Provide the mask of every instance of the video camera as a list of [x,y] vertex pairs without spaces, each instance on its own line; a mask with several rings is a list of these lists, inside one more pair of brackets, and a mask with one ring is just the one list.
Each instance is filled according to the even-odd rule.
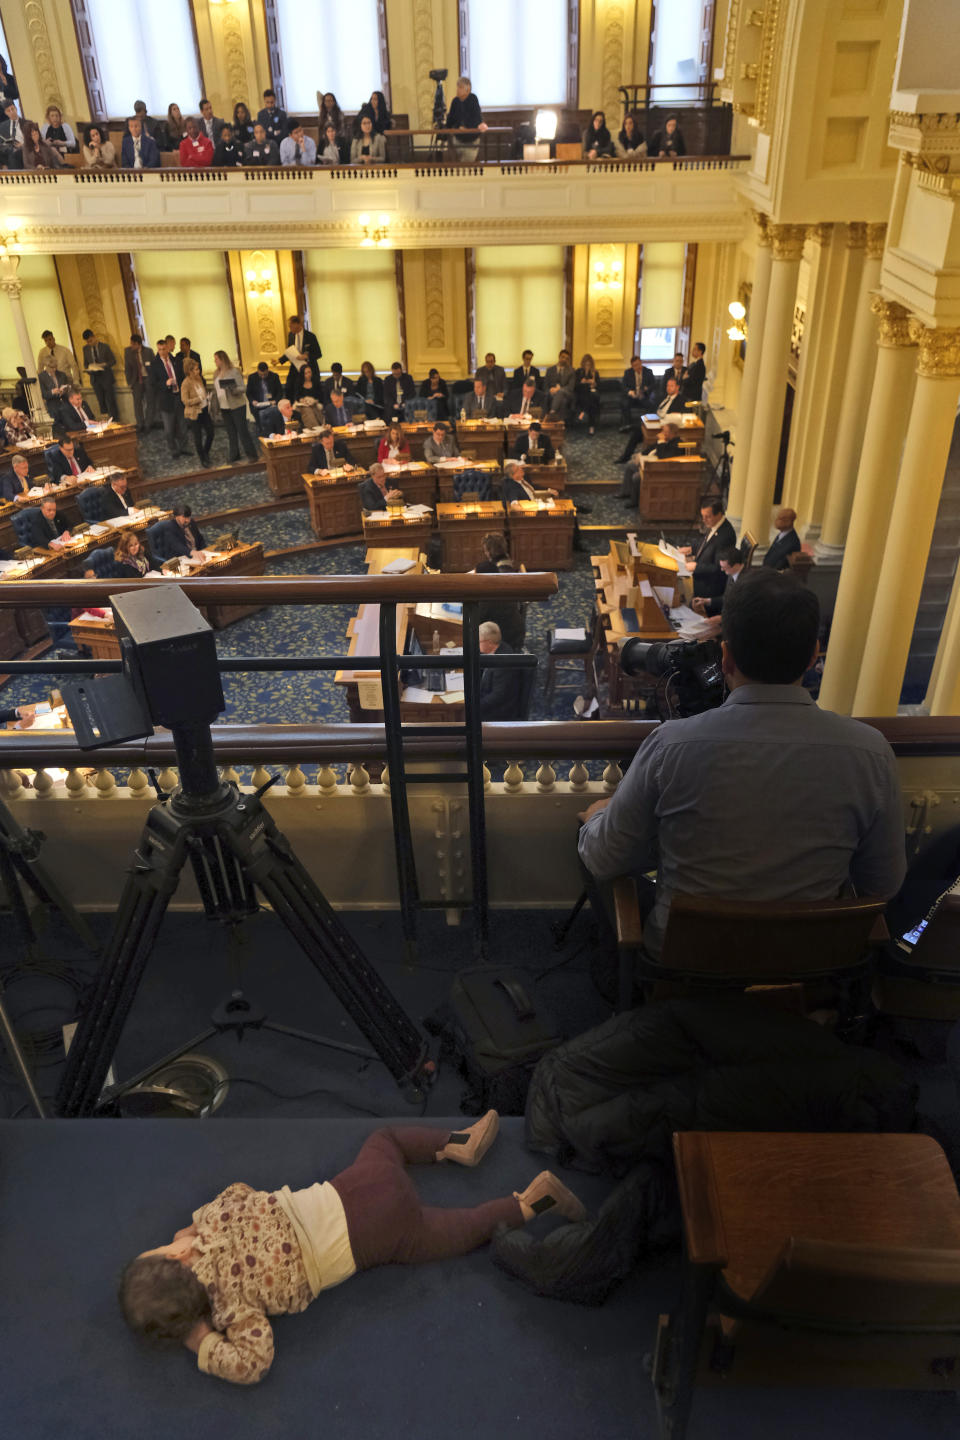
[[442,129],[445,123],[446,115],[446,107],[443,86],[443,81],[448,77],[448,69],[431,69],[428,77],[436,82],[433,109],[433,129]]
[[[644,673],[662,679],[665,683],[656,692],[662,719],[683,718],[715,708],[723,702],[724,683],[721,665],[721,648],[719,640],[646,642],[636,638],[626,640],[620,651],[620,668],[627,676],[635,677]],[[671,685],[676,696],[676,703],[671,697]]]

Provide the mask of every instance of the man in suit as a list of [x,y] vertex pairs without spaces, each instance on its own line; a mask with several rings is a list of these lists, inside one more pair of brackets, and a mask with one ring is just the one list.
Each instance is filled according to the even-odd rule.
[[135,116],[127,119],[127,132],[123,137],[121,148],[121,168],[134,169],[160,168],[160,152],[154,139],[144,131],[141,119]]
[[533,352],[528,349],[523,351],[521,365],[516,368],[513,374],[514,387],[519,388],[528,378],[538,383],[541,377],[539,369],[532,364],[533,358]]
[[261,361],[254,372],[249,375],[246,385],[246,395],[257,426],[258,433],[262,433],[260,422],[261,415],[265,409],[276,405],[282,394],[281,380],[269,367],[266,362]]
[[349,425],[351,421],[351,416],[345,405],[345,389],[330,389],[328,400],[324,407],[324,414],[327,424],[335,427]]
[[158,523],[153,529],[153,540],[152,547],[157,556],[164,555],[168,558],[180,556],[198,559],[202,558],[200,554],[206,542],[203,534],[192,521],[192,508],[185,504],[178,504],[173,507],[172,518]]
[[203,132],[215,148],[221,142],[222,130],[227,122],[222,118],[214,116],[212,103],[203,97],[200,101],[200,121]]
[[743,558],[739,547],[725,547],[717,554],[717,561],[720,569],[727,579],[724,594],[708,598],[694,597],[692,601],[693,610],[706,618],[716,618],[716,631],[720,629],[720,617],[731,586],[735,584],[744,572]]
[[319,361],[322,356],[322,350],[317,337],[305,327],[302,317],[298,315],[291,315],[288,320],[287,349],[292,345],[304,355],[313,372],[315,384],[319,388]]
[[[445,128],[484,132],[488,127],[483,120],[479,100],[472,92],[472,86],[468,77],[462,76],[457,80],[455,97],[449,107]],[[479,150],[479,140],[476,135],[471,134],[461,137],[448,137],[448,152],[453,164],[472,164],[477,158]]]
[[148,376],[154,387],[161,420],[171,454],[185,456],[189,455],[186,445],[187,438],[183,407],[180,397],[180,380],[170,353],[171,340],[165,337],[162,341],[158,341],[155,354],[148,368]]
[[71,388],[59,414],[59,424],[68,432],[87,430],[94,419],[91,409],[83,399],[82,392],[75,388]]
[[[180,337],[177,353],[173,355],[173,362],[181,385],[184,377],[184,366],[187,359],[194,359],[202,374],[203,366],[200,355],[192,349],[192,343],[189,337]],[[174,336],[167,337],[172,352]]]
[[666,422],[660,432],[660,437],[656,444],[642,447],[640,454],[626,465],[623,480],[623,489],[617,494],[626,504],[636,508],[639,502],[639,488],[643,470],[643,461],[649,454],[658,459],[673,458],[682,454],[679,441],[679,427],[671,422]]
[[279,142],[281,164],[285,166],[313,166],[316,162],[316,143],[305,131],[302,123],[295,123],[291,129],[289,134]]
[[142,127],[142,133],[153,139],[160,148],[161,142],[166,143],[166,123],[152,117],[148,114],[146,103],[138,99],[133,106],[134,118],[139,119]]
[[76,442],[65,437],[59,441],[57,446],[53,448],[46,460],[51,482],[57,484],[68,481],[93,468],[89,456],[80,442]]
[[727,583],[726,575],[719,566],[718,555],[723,550],[736,547],[736,533],[724,515],[722,503],[719,499],[705,497],[701,502],[700,510],[702,527],[705,533],[697,547],[680,547],[682,553],[688,557],[687,568],[693,572],[693,590],[696,597],[715,598],[723,594]]
[[508,415],[528,415],[537,409],[542,416],[547,412],[549,404],[547,394],[538,388],[534,378],[529,377],[517,388],[511,389],[506,398],[505,410]]
[[488,352],[484,358],[484,364],[475,371],[475,378],[484,380],[488,393],[499,401],[503,400],[506,393],[506,376],[503,367],[496,363],[496,358],[494,352]]
[[321,433],[319,441],[312,447],[309,465],[314,474],[330,470],[341,468],[345,471],[353,469],[356,463],[345,441],[334,435],[331,427],[325,427]]
[[540,498],[556,497],[557,491],[553,489],[539,489],[534,486],[521,461],[507,460],[504,465],[504,476],[502,488],[503,504],[507,506],[516,501],[531,501]]
[[763,558],[762,566],[780,571],[789,569],[789,556],[801,549],[801,543],[795,529],[796,511],[784,507],[778,513],[775,519],[777,534]]
[[[275,143],[279,147],[280,140],[287,135],[289,128],[288,118],[285,112],[278,106],[275,92],[271,88],[263,91],[264,106],[257,114],[257,123],[263,127],[267,138]],[[256,137],[256,127],[254,133]]]
[[[519,669],[481,669],[478,693],[480,720],[515,720],[521,718],[523,686],[523,672]],[[503,641],[499,626],[494,621],[483,621],[479,627],[479,650],[482,655],[502,655],[515,653]]]
[[22,122],[14,99],[8,99],[3,108],[4,118],[0,123],[0,168],[23,170],[23,158],[22,154],[23,136]]
[[633,355],[629,369],[625,370],[621,382],[621,427],[625,428],[639,421],[642,414],[647,413],[653,408],[656,383],[652,370],[643,366],[640,355]]
[[368,512],[381,512],[388,501],[403,500],[402,491],[388,485],[385,469],[382,464],[375,463],[370,466],[369,476],[358,484],[358,493],[362,509]]
[[518,435],[513,445],[513,457],[526,463],[531,451],[539,451],[540,455],[528,462],[532,464],[552,464],[555,458],[555,448],[551,439],[543,431],[539,421],[533,421],[525,432]]
[[432,464],[439,459],[456,457],[460,453],[457,441],[453,433],[445,423],[439,422],[434,425],[430,436],[424,441],[423,450],[424,461],[428,464]]
[[682,392],[685,370],[686,369],[682,352],[676,352],[671,367],[664,371],[660,379],[659,397],[662,401],[666,393],[667,381],[672,377],[676,382],[678,390]]
[[383,386],[384,398],[384,420],[388,425],[394,420],[403,421],[405,414],[404,408],[405,402],[416,398],[416,387],[412,376],[404,371],[400,362],[392,362],[390,375],[385,377]]
[[664,395],[657,407],[657,413],[661,420],[665,419],[667,415],[675,413],[683,413],[685,409],[685,402],[680,387],[680,383],[672,373],[668,373]]
[[551,413],[557,414],[560,418],[566,420],[573,407],[576,373],[571,364],[571,356],[569,350],[562,350],[559,355],[557,364],[548,368],[545,380],[545,388],[549,396],[549,405]]
[[58,420],[60,409],[70,391],[73,383],[68,375],[56,367],[56,363],[52,354],[47,357],[39,375],[40,390],[48,413],[54,421]]
[[488,392],[485,382],[481,379],[475,379],[472,394],[467,395],[463,407],[463,418],[467,420],[491,420],[500,417],[500,408],[496,400]]
[[273,140],[269,138],[263,125],[258,122],[254,127],[253,139],[244,146],[244,164],[248,166],[255,165],[268,165],[279,166],[280,162],[279,145]]
[[127,476],[121,471],[111,476],[109,484],[102,490],[102,508],[103,518],[122,518],[138,508],[135,502],[129,493]]
[[343,368],[341,362],[333,362],[331,366],[331,373],[329,377],[321,386],[324,403],[329,403],[334,394],[338,394],[342,397],[354,393],[355,387],[352,381],[343,372]]
[[279,435],[295,432],[294,424],[293,405],[289,399],[284,397],[278,400],[276,406],[267,406],[258,413],[258,422],[260,434],[264,436]]
[[64,518],[57,510],[57,503],[54,495],[44,496],[41,502],[39,513],[33,516],[33,525],[32,542],[34,546],[48,547],[51,541],[57,541],[63,538],[70,540],[69,528]]
[[80,372],[74,354],[68,347],[57,344],[52,331],[46,329],[42,334],[43,344],[37,356],[37,373],[41,376],[51,355],[55,363],[55,368],[68,376],[74,385],[80,385]]
[[144,433],[151,428],[156,412],[156,398],[153,386],[148,383],[148,366],[154,357],[152,349],[143,345],[142,337],[136,332],[130,336],[130,345],[124,350],[124,376],[132,396],[138,433]]
[[693,347],[693,360],[684,375],[682,389],[682,393],[685,401],[697,403],[701,401],[702,388],[706,380],[706,371],[705,358],[706,346],[704,342],[696,342]]
[[5,502],[13,501],[17,496],[26,494],[32,486],[29,474],[29,463],[27,457],[22,455],[14,455],[11,464],[11,469],[0,474],[0,498]]

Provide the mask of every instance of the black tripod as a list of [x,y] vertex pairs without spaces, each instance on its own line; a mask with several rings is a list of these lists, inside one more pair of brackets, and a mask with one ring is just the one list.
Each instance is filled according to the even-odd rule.
[[723,445],[723,450],[713,469],[707,494],[714,488],[725,508],[729,494],[731,475],[731,450],[734,443],[730,438],[730,430],[723,432],[716,432],[710,437],[719,439]]
[[260,802],[265,786],[252,795],[241,795],[236,785],[218,780],[209,725],[193,724],[173,729],[182,786],[155,806],[148,816],[118,908],[115,926],[92,997],[80,1021],[57,1097],[58,1114],[75,1117],[113,1108],[118,1098],[149,1075],[220,1031],[262,1027],[369,1058],[375,1057],[356,1047],[269,1023],[238,993],[214,1014],[212,1027],[129,1081],[104,1091],[104,1082],[163,917],[187,859],[191,862],[206,916],[234,926],[258,911],[258,889],[347,1011],[412,1102],[420,1100],[434,1076],[424,1039],[353,941]]

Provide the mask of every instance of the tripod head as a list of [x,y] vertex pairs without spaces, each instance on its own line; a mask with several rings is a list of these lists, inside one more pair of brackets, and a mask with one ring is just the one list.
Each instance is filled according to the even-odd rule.
[[152,735],[157,724],[171,730],[181,781],[179,803],[201,807],[220,798],[224,790],[214,760],[210,726],[225,707],[213,630],[179,586],[162,584],[109,597],[121,645],[122,673],[62,684],[63,697],[81,749],[94,749]]

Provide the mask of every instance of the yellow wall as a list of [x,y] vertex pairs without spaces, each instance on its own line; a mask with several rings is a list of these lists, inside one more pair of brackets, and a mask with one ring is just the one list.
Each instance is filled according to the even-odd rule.
[[636,0],[632,3],[619,3],[615,0],[579,0],[579,70],[578,103],[580,108],[604,109],[610,130],[615,120],[618,130],[623,111],[618,85],[634,82],[643,83],[647,78],[651,0]]
[[29,5],[20,0],[0,0],[0,16],[9,49],[8,59],[20,88],[22,113],[42,124],[47,106],[57,104],[70,124],[90,117],[83,74],[69,0],[30,0]]
[[501,246],[477,248],[475,252],[476,345],[479,364],[486,352],[492,350],[505,368],[518,366],[524,348],[531,348],[541,369],[553,363],[562,344],[564,296],[564,248],[560,246]]
[[199,250],[179,255],[167,252],[140,252],[133,257],[146,327],[146,342],[153,348],[157,338],[172,332],[176,337],[189,336],[208,373],[213,369],[213,350],[223,349],[232,356],[236,349],[235,330],[223,252]]
[[[52,329],[58,343],[70,344],[70,336],[58,286],[54,259],[50,256],[22,256],[16,276],[22,284],[21,300],[30,337],[34,363],[42,344],[42,331]],[[0,375],[11,381],[16,375],[16,367],[24,363],[6,296],[0,298]]]
[[457,0],[386,0],[386,14],[390,64],[390,83],[392,110],[408,114],[412,128],[431,126],[435,83],[429,77],[429,70],[444,67],[450,72],[443,86],[447,106],[454,97],[459,65]]
[[[598,372],[603,376],[620,376],[629,365],[633,350],[635,319],[638,249],[637,245],[600,244],[576,246],[574,256],[573,362],[576,366],[584,352],[592,353]],[[598,263],[605,267],[605,273],[613,274],[613,265],[619,265],[620,284],[600,284],[596,269]]]
[[434,366],[447,379],[462,377],[469,373],[469,354],[465,292],[466,280],[466,258],[464,249],[438,249],[419,251],[402,251],[404,286],[404,308],[406,320],[407,368],[417,378],[425,378]]
[[365,250],[317,250],[304,252],[306,285],[310,309],[311,327],[317,335],[324,353],[321,368],[326,371],[333,361],[339,361],[347,372],[357,373],[363,361],[369,359],[377,371],[387,371],[393,361],[399,359],[400,342],[394,250],[389,249]]

